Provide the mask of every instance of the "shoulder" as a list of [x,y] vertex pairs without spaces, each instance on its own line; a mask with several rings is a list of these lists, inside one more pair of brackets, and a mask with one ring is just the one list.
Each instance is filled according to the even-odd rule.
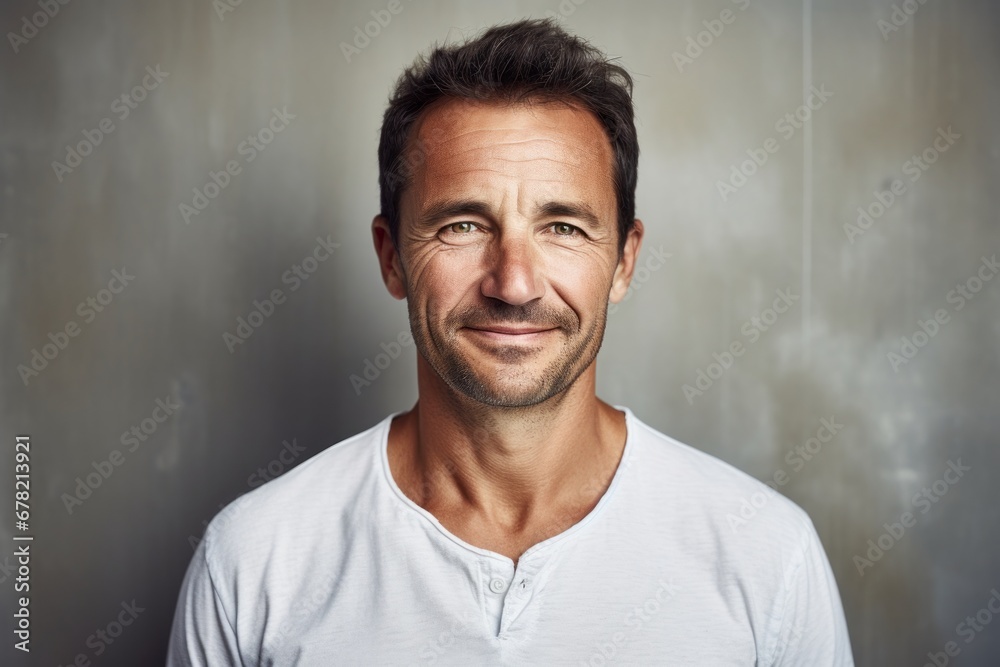
[[312,538],[320,533],[316,528],[320,523],[335,524],[350,512],[355,512],[370,493],[380,471],[380,439],[392,415],[368,429],[336,443],[282,475],[237,498],[217,514],[208,525],[204,536],[206,560],[221,572],[234,570],[238,563],[252,561],[257,554],[264,560],[278,545],[298,543]]
[[775,664],[775,658],[784,650],[785,664],[850,664],[850,649],[837,587],[825,551],[810,517],[802,508],[778,491],[778,482],[765,484],[728,463],[662,433],[633,417],[635,459],[629,471],[637,482],[625,486],[634,490],[627,507],[639,509],[645,533],[654,536],[657,550],[672,567],[684,573],[683,585],[698,593],[702,602],[730,610],[741,608],[754,635],[761,664]]
[[779,550],[788,558],[800,557],[815,533],[811,519],[801,507],[778,491],[778,484],[766,484],[719,458],[677,440],[653,428],[632,415],[631,422],[636,429],[632,463],[642,472],[643,492],[671,510],[673,516],[717,537],[723,542],[741,547],[760,546],[766,551]]

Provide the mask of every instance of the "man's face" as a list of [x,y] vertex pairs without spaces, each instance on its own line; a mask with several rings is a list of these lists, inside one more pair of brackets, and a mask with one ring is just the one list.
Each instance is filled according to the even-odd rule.
[[517,407],[537,404],[567,389],[593,362],[602,343],[610,291],[619,300],[624,294],[639,239],[627,244],[628,261],[619,264],[616,201],[612,180],[612,148],[598,120],[587,111],[562,105],[505,106],[449,99],[427,111],[415,129],[414,144],[424,149],[401,201],[398,278],[407,301],[412,331],[419,354],[452,389],[487,405]]

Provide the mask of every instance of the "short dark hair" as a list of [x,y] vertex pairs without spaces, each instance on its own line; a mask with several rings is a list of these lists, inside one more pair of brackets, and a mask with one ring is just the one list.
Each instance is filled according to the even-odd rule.
[[436,46],[429,56],[420,56],[398,78],[384,113],[378,150],[381,215],[387,218],[393,242],[398,247],[401,194],[410,181],[412,167],[420,163],[433,148],[410,142],[411,127],[431,104],[447,97],[506,103],[574,101],[596,115],[605,130],[613,150],[613,182],[617,199],[619,256],[623,250],[628,231],[634,226],[635,193],[639,152],[632,101],[633,82],[629,73],[581,38],[568,34],[552,18],[523,20],[490,28],[478,37],[456,46]]

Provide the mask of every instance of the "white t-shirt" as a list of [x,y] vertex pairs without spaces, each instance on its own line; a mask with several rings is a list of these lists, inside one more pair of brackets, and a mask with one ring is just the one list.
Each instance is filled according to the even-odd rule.
[[213,519],[191,562],[181,590],[169,647],[168,665],[588,665],[789,665],[815,667],[854,665],[841,600],[823,548],[808,515],[791,501],[722,461],[672,439],[645,425],[627,408],[616,406],[626,414],[627,436],[624,454],[610,486],[586,518],[527,550],[518,561],[462,541],[402,493],[389,472],[386,445],[392,414],[374,427],[325,450],[288,473],[235,500]]

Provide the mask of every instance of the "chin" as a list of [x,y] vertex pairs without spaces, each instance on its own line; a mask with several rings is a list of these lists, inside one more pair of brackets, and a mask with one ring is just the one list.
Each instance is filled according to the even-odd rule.
[[492,407],[509,408],[522,408],[537,405],[547,400],[556,393],[538,390],[508,390],[482,387],[470,387],[466,386],[458,388],[464,396],[475,401]]
[[[514,370],[503,364],[498,365],[488,364],[481,372],[473,371],[470,364],[461,370],[450,374],[444,379],[454,390],[473,400],[490,406],[515,408],[533,406],[545,401],[569,387],[573,382],[562,384],[554,373],[555,369],[541,370],[525,373],[523,367]],[[510,376],[512,370],[517,374],[516,378]]]

